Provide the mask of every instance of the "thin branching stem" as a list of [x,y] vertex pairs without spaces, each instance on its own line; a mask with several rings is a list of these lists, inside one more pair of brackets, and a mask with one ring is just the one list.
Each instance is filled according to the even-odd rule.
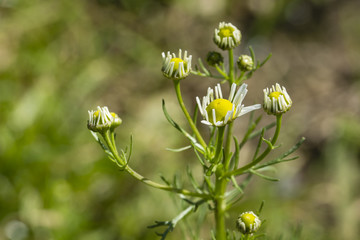
[[282,119],[282,115],[277,115],[276,128],[274,134],[274,135],[271,141],[271,145],[268,146],[261,155],[248,164],[240,168],[230,172],[226,173],[225,173],[223,177],[227,177],[239,175],[245,172],[249,169],[257,164],[261,161],[269,154],[276,142],[278,138],[280,132]]
[[191,117],[186,108],[182,98],[180,87],[180,80],[174,80],[174,85],[178,101],[181,108],[187,120],[197,139],[204,149],[206,150],[207,146],[207,145],[203,139],[203,138],[197,128]]

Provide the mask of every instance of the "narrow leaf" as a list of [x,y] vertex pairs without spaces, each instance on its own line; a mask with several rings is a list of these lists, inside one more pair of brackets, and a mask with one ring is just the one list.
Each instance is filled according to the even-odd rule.
[[254,174],[266,180],[273,181],[279,181],[279,179],[268,176],[261,174],[258,172],[254,170],[250,169],[249,171]]
[[272,57],[272,53],[270,53],[265,60],[264,59],[262,63],[260,63],[259,67],[261,67]]
[[305,140],[305,138],[303,137],[291,148],[289,150],[279,157],[275,159],[264,163],[260,165],[253,168],[255,170],[268,166],[280,163],[281,162],[290,161],[294,160],[298,158],[297,156],[292,158],[286,159],[285,158],[298,149]]
[[195,138],[193,137],[178,125],[170,116],[167,111],[165,106],[165,102],[163,98],[162,102],[162,106],[164,114],[166,118],[172,126],[173,126],[179,131],[186,137],[189,139],[193,146],[197,148],[199,151],[204,153],[205,151],[205,149],[198,143],[197,142]]
[[253,159],[254,160],[256,159],[261,147],[263,137],[265,132],[265,128],[263,128],[260,136],[256,150],[254,154]]
[[276,127],[276,122],[271,122],[273,123],[269,124],[262,129],[259,130],[254,132],[251,134],[250,133],[249,139],[251,139],[260,135],[263,129],[265,129],[265,131],[274,127],[275,125]]
[[181,152],[191,148],[191,145],[186,146],[181,148],[174,149],[170,148],[166,148],[166,150],[174,152]]

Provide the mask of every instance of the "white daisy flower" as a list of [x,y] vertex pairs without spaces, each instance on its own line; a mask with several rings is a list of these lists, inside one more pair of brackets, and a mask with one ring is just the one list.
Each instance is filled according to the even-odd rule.
[[173,53],[167,52],[167,54],[166,55],[163,51],[162,56],[163,60],[162,69],[163,74],[168,78],[178,80],[186,78],[190,73],[191,69],[191,63],[192,57],[190,54],[188,57],[187,51],[184,52],[184,56],[182,58],[182,51],[180,48],[179,51],[178,57]]
[[236,225],[239,231],[244,234],[251,234],[255,232],[259,229],[261,225],[261,221],[259,217],[251,211],[247,212],[245,212],[240,215],[237,220]]
[[219,29],[215,29],[214,38],[213,37],[214,42],[218,45],[218,47],[224,50],[227,50],[232,49],[239,45],[241,41],[241,34],[240,30],[230,23],[220,22],[219,25]]
[[267,88],[263,90],[264,94],[264,100],[263,107],[265,111],[269,114],[278,115],[286,112],[290,109],[292,105],[292,101],[285,88],[286,87],[281,87],[277,82],[276,85],[271,88]]
[[96,111],[92,110],[88,111],[89,115],[88,125],[87,125],[89,129],[95,132],[102,132],[112,128],[112,129],[118,126],[122,123],[122,121],[118,116],[118,115],[112,112],[109,112],[108,108],[106,106],[102,108],[98,106]]
[[207,125],[213,125],[218,127],[223,126],[231,122],[238,117],[254,110],[261,108],[261,104],[257,104],[250,106],[244,107],[242,102],[248,92],[247,88],[247,84],[242,84],[236,92],[237,85],[234,82],[231,87],[230,93],[228,99],[224,99],[223,96],[220,85],[215,86],[215,90],[208,88],[207,95],[203,97],[202,104],[198,96],[196,99],[200,112],[204,119],[200,122]]

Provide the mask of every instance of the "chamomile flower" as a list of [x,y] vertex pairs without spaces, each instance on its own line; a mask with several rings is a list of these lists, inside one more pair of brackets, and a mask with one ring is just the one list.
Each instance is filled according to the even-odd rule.
[[241,34],[240,30],[230,23],[220,22],[219,24],[219,28],[215,29],[213,41],[219,46],[217,47],[221,48],[223,50],[227,50],[232,49],[239,45],[241,41]]
[[251,234],[255,232],[259,229],[261,225],[261,221],[259,217],[251,211],[247,212],[245,212],[240,215],[237,220],[236,225],[239,231],[244,234]]
[[292,101],[285,88],[286,87],[281,87],[277,82],[276,85],[271,88],[267,88],[263,90],[264,94],[264,100],[263,107],[265,111],[269,114],[278,115],[286,112],[290,109],[292,105]]
[[88,111],[89,115],[89,118],[87,126],[88,126],[88,129],[94,132],[103,132],[109,129],[113,129],[118,126],[122,123],[122,121],[118,116],[118,115],[112,112],[109,112],[108,108],[106,106],[104,107],[100,107],[98,106],[96,111],[92,110]]
[[179,49],[179,53],[177,57],[176,54],[172,53],[171,54],[169,50],[166,55],[163,51],[162,56],[163,60],[162,69],[163,75],[170,79],[178,80],[186,78],[190,73],[191,69],[191,63],[192,57],[190,54],[188,57],[187,51],[184,52],[184,56],[182,56],[182,51],[183,50]]
[[244,107],[242,102],[248,92],[247,88],[247,84],[242,84],[236,92],[237,85],[234,82],[231,87],[230,93],[228,99],[224,99],[220,85],[215,86],[214,90],[209,87],[207,93],[203,98],[202,104],[198,96],[196,99],[200,112],[204,119],[200,122],[207,125],[213,125],[218,127],[223,126],[231,122],[238,117],[254,110],[261,108],[261,104],[257,104],[250,106]]

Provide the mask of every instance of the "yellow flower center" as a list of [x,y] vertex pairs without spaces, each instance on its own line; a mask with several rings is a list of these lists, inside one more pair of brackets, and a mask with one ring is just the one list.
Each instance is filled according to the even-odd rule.
[[231,111],[233,107],[233,105],[229,100],[223,99],[216,99],[210,103],[207,107],[206,109],[209,119],[210,122],[213,123],[213,115],[212,113],[215,108],[216,122],[220,121],[224,121],[225,117],[229,110],[230,111]]
[[246,213],[241,215],[241,219],[245,224],[247,228],[248,226],[249,228],[250,224],[254,224],[255,222],[255,216],[253,214],[249,213]]
[[95,119],[99,117],[100,110],[96,110],[98,111],[94,112],[93,116],[94,116]]
[[221,29],[220,30],[219,35],[221,38],[230,37],[231,37],[234,30],[233,28],[229,27],[225,27]]
[[271,92],[268,96],[271,98],[275,98],[276,100],[282,95],[284,95],[282,93],[278,92],[274,91],[276,92]]
[[187,65],[185,61],[180,58],[173,58],[169,61],[172,62],[174,62],[174,69],[173,69],[174,71],[178,70],[179,66],[179,63],[183,62],[184,64],[184,69],[186,69],[186,65]]

